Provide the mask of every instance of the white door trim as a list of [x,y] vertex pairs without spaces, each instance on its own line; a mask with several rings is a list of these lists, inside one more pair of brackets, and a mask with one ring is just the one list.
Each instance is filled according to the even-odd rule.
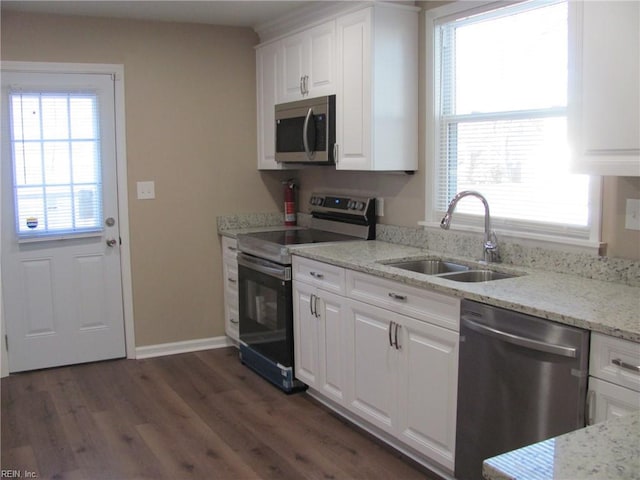
[[[46,73],[106,74],[115,75],[114,89],[116,128],[116,155],[118,210],[121,242],[120,250],[125,338],[125,343],[127,358],[136,358],[131,267],[129,222],[128,211],[128,195],[126,141],[125,108],[124,65],[118,64],[100,64],[2,61],[0,67],[2,71],[14,71]],[[4,317],[0,314],[2,336],[2,363],[0,371],[1,377],[9,374],[4,337]]]

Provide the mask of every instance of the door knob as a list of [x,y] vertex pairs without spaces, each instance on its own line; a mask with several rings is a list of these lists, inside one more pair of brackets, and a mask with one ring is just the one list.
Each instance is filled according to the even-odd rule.
[[107,246],[112,247],[113,247],[117,244],[117,240],[113,238],[109,238],[111,239],[107,239],[106,242]]

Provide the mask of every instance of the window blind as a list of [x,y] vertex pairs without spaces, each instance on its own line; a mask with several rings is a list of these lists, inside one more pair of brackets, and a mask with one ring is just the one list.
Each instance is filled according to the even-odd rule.
[[[449,17],[436,26],[435,38],[436,60],[436,130],[437,148],[435,166],[434,204],[437,215],[445,211],[451,198],[461,190],[477,190],[488,199],[494,224],[510,229],[544,232],[585,238],[589,237],[589,176],[569,174],[569,153],[567,141],[567,76],[568,52],[567,2],[526,2],[478,14]],[[473,222],[475,216],[483,215],[482,203],[471,200],[459,202],[457,220]]]
[[102,231],[102,189],[97,94],[90,92],[39,92],[11,91],[9,95],[10,108],[16,230],[20,239],[34,239],[43,237],[76,235]]

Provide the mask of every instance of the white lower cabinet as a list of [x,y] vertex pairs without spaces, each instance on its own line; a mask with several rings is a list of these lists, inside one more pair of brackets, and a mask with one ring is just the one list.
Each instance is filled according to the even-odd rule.
[[343,317],[343,311],[344,297],[317,288],[301,282],[294,282],[293,292],[294,304],[294,327],[295,363],[296,377],[311,387],[323,393],[333,400],[341,403],[344,398],[345,374],[344,362],[346,326]]
[[352,360],[350,376],[353,380],[353,386],[350,392],[348,408],[359,416],[397,438],[416,451],[452,471],[454,462],[458,352],[458,333],[453,331],[351,299],[346,310],[349,327],[348,358]]
[[588,413],[588,424],[595,424],[640,410],[640,344],[617,338],[597,333],[593,333],[591,337],[589,374]]
[[238,293],[237,243],[237,240],[223,236],[222,243],[223,279],[225,327],[225,333],[231,340],[237,344],[239,340],[239,316]]
[[457,393],[459,299],[454,298],[387,280],[294,256],[293,260],[294,336],[296,377],[308,385],[312,393],[325,398],[340,413],[363,421],[365,428],[415,458],[453,473],[455,445]]

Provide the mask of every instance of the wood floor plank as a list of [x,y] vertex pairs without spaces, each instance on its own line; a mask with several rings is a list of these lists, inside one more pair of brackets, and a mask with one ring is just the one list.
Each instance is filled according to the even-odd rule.
[[36,471],[39,478],[105,480],[255,479],[273,480],[336,479],[393,479],[414,480],[435,478],[376,439],[349,424],[306,394],[286,395],[240,363],[235,347],[141,360],[116,360],[13,375],[1,380],[2,443],[1,448],[2,468]]

